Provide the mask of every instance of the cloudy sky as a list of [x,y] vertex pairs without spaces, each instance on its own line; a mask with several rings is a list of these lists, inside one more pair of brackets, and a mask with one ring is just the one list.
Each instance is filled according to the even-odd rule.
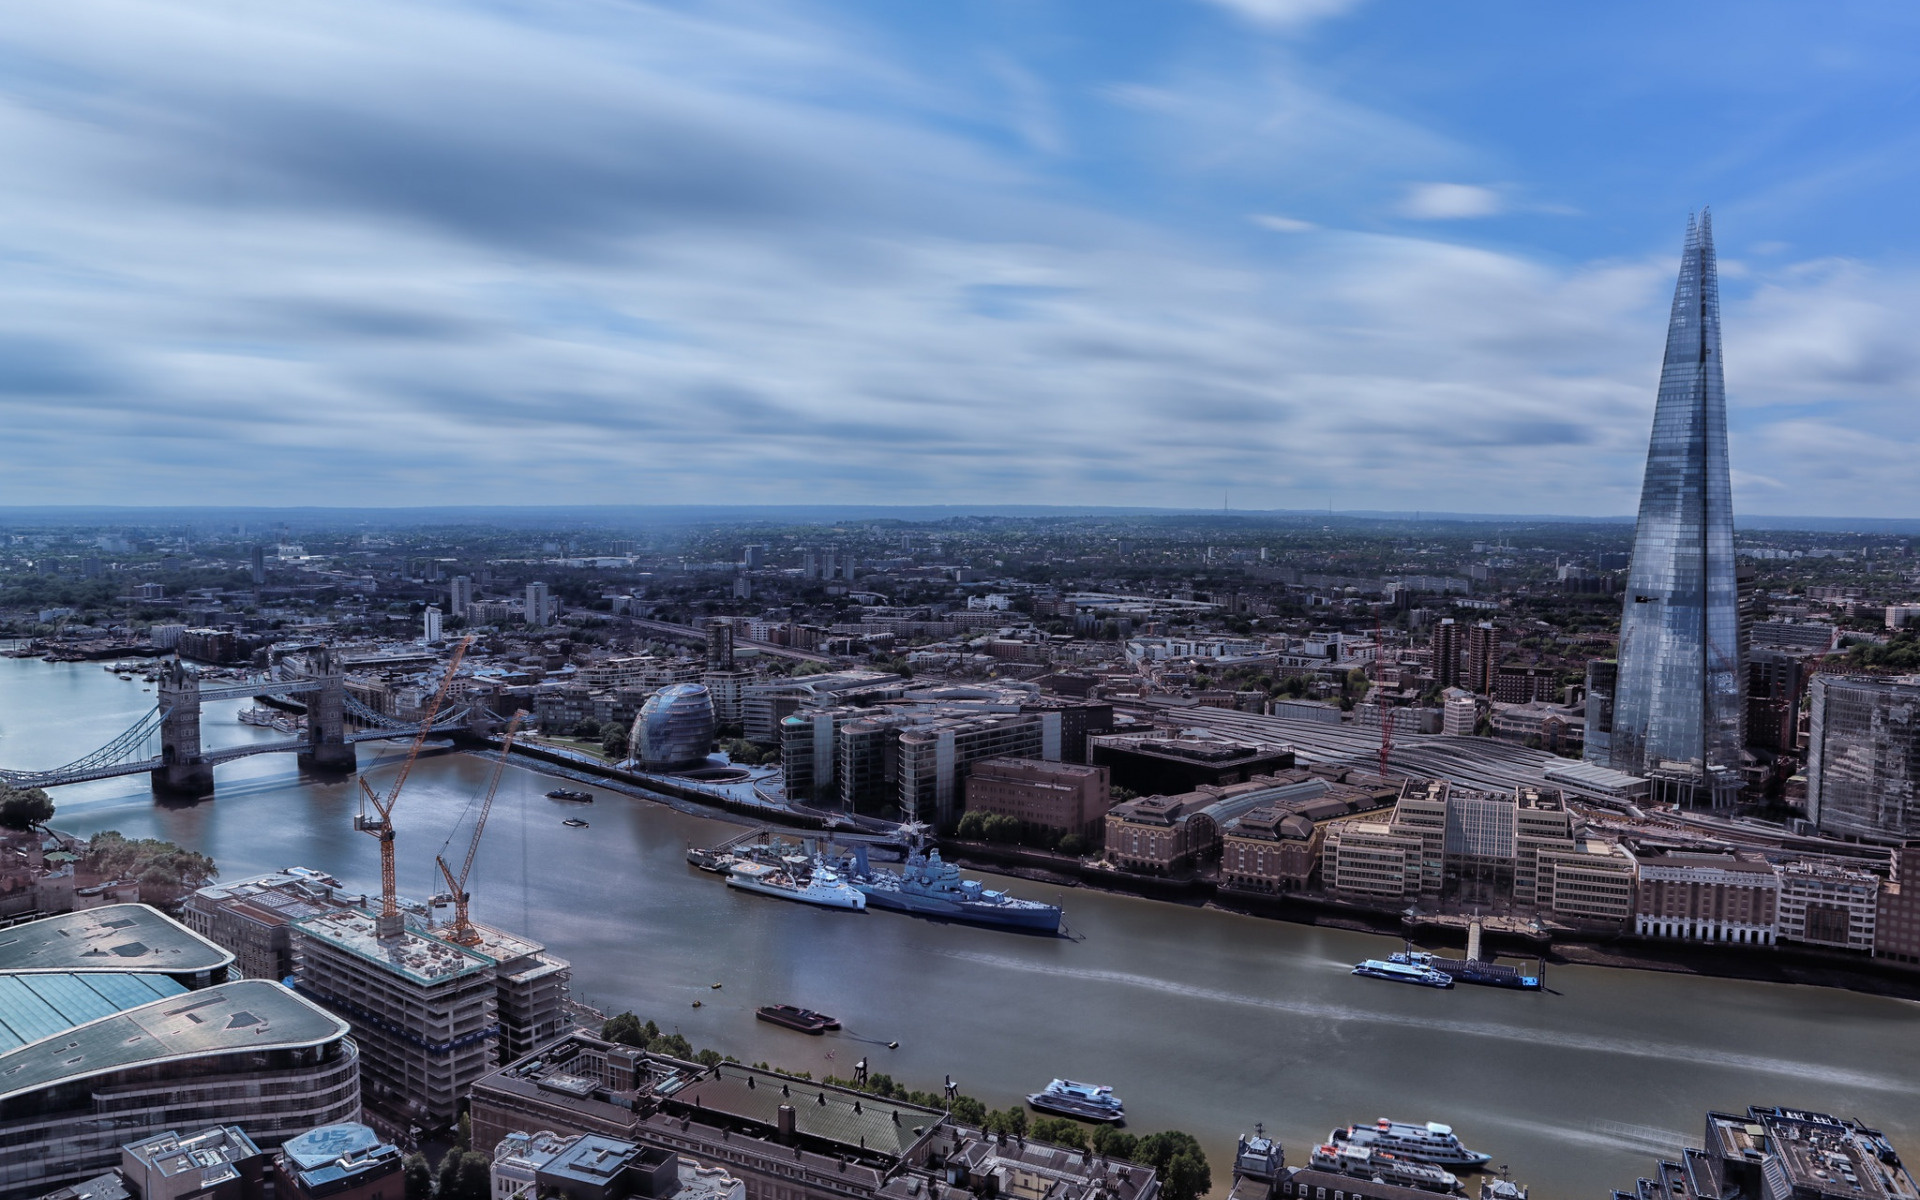
[[30,0],[0,7],[0,503],[426,504],[883,501],[1211,506],[1369,508],[1623,515],[1635,507],[1673,276],[1688,212],[1710,203],[1720,246],[1737,507],[1749,513],[1920,516],[1920,6],[1781,3],[1526,5],[1374,0],[471,0]]

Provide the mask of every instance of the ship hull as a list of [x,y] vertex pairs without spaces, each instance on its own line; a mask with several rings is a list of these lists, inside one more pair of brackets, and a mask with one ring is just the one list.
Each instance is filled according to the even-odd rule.
[[806,891],[767,885],[751,879],[734,875],[727,878],[727,885],[736,889],[818,907],[847,911],[863,911],[866,906],[866,898],[857,891],[828,893]]
[[974,906],[912,895],[891,889],[855,883],[871,906],[926,917],[1036,933],[1057,934],[1061,915],[1059,908],[1048,906],[1032,908],[989,905]]
[[1066,1097],[1050,1095],[1044,1092],[1027,1095],[1027,1103],[1034,1109],[1086,1121],[1118,1124],[1124,1122],[1124,1110],[1113,1111]]

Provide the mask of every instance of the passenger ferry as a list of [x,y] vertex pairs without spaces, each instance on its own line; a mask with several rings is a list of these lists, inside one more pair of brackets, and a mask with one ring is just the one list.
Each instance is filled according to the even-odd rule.
[[822,907],[864,912],[867,905],[866,896],[830,871],[818,870],[802,881],[781,867],[756,862],[738,862],[731,867],[727,876],[727,885],[737,889]]
[[1356,975],[1443,989],[1453,988],[1454,977],[1433,968],[1411,963],[1400,963],[1384,960],[1369,959],[1355,966],[1350,973]]
[[1027,1096],[1027,1103],[1035,1109],[1096,1122],[1120,1122],[1124,1120],[1124,1104],[1108,1086],[1083,1083],[1064,1079],[1055,1079],[1039,1092]]
[[1381,1117],[1372,1125],[1356,1125],[1332,1131],[1331,1140],[1384,1151],[1429,1163],[1473,1169],[1486,1166],[1492,1155],[1467,1150],[1449,1125],[1431,1122],[1423,1124],[1400,1122]]
[[1312,1168],[1393,1185],[1444,1194],[1453,1194],[1459,1191],[1459,1179],[1440,1167],[1345,1142],[1329,1141],[1318,1146],[1312,1153],[1309,1164]]

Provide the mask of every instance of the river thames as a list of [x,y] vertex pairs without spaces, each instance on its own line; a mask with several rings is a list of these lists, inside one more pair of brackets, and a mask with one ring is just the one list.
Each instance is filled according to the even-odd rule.
[[[1648,1172],[1651,1158],[1697,1142],[1705,1110],[1778,1103],[1854,1116],[1886,1130],[1905,1153],[1920,1156],[1920,1004],[1841,991],[1606,968],[1554,967],[1548,995],[1397,987],[1348,975],[1351,963],[1395,947],[1388,940],[1122,896],[1009,881],[1016,894],[1063,903],[1078,940],[1045,939],[922,921],[897,914],[829,912],[735,892],[683,862],[684,848],[725,838],[737,828],[603,790],[591,808],[546,800],[550,777],[509,767],[471,879],[475,918],[537,939],[573,962],[575,995],[610,1012],[629,1008],[702,1046],[795,1069],[848,1074],[859,1056],[913,1088],[935,1089],[946,1073],[991,1106],[1007,1107],[1057,1074],[1111,1084],[1126,1099],[1132,1131],[1184,1128],[1200,1138],[1223,1186],[1235,1135],[1262,1121],[1298,1164],[1333,1125],[1381,1118],[1446,1121],[1541,1197],[1600,1197]],[[226,880],[299,864],[331,872],[358,889],[378,887],[376,840],[352,829],[358,785],[304,780],[290,755],[265,755],[218,768],[218,798],[185,808],[156,806],[142,776],[55,789],[57,829],[162,837],[213,856]],[[135,723],[154,696],[95,665],[0,659],[0,767],[45,768],[73,760]],[[448,754],[420,762],[395,813],[402,892],[422,898],[438,890],[433,858],[485,786],[489,762]],[[755,1022],[754,1005],[789,1000],[841,1016],[845,1032],[814,1039]],[[232,703],[207,706],[204,739],[212,747],[286,736],[238,724]],[[391,778],[396,748],[360,747],[360,762],[377,783]]]

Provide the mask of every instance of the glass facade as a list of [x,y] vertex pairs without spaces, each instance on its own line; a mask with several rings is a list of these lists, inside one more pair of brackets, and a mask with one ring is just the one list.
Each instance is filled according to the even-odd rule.
[[1808,762],[1808,792],[1811,819],[1825,833],[1889,840],[1920,839],[1920,679],[1867,679],[1815,676],[1811,690],[1811,729]]
[[1742,670],[1716,263],[1709,215],[1690,223],[1673,303],[1624,603],[1610,748],[1612,768],[1677,781],[1680,795],[1695,802],[1729,803],[1738,787],[1745,674]]
[[644,767],[658,768],[693,765],[704,762],[712,748],[716,725],[713,705],[707,688],[700,684],[681,683],[663,687],[646,700],[635,722],[631,743],[632,753]]

